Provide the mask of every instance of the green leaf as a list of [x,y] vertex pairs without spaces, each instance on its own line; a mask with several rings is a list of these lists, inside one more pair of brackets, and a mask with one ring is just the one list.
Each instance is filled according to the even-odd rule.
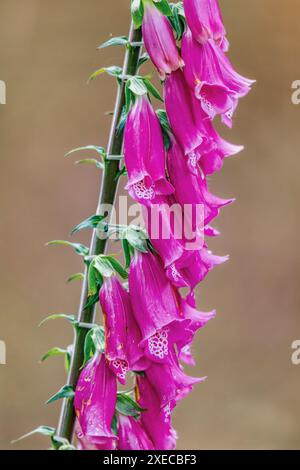
[[138,64],[138,68],[139,68],[150,59],[150,57],[148,53],[143,53],[145,54],[142,54],[139,60]]
[[149,92],[151,94],[157,99],[162,102],[163,102],[163,98],[161,96],[159,92],[156,88],[151,82],[148,78],[144,78],[143,80],[144,84]]
[[156,111],[156,112],[160,122],[162,129],[164,141],[164,143],[166,150],[169,150],[171,143],[170,136],[172,131],[169,123],[167,115],[165,110],[161,109],[160,109]]
[[170,22],[172,27],[175,32],[177,40],[181,40],[183,35],[186,28],[186,22],[184,9],[182,1],[176,4],[174,3],[169,4],[172,11],[172,16],[168,18]]
[[164,15],[168,16],[172,16],[172,11],[169,4],[168,0],[154,0],[154,4],[158,10],[160,10]]
[[72,230],[71,235],[72,235],[84,229],[90,228],[95,229],[96,229],[98,225],[102,220],[106,218],[106,215],[93,215],[79,224]]
[[99,272],[95,267],[94,264],[94,260],[89,264],[88,271],[88,296],[91,297],[95,295],[98,295],[100,288],[103,282],[103,280],[102,276]]
[[90,150],[96,151],[101,158],[105,158],[106,154],[106,152],[104,148],[99,146],[89,145],[87,146],[79,147],[72,150],[65,154],[65,157],[67,157],[77,152],[83,151]]
[[89,297],[88,298],[86,305],[84,306],[84,310],[90,309],[99,302],[99,296],[98,291],[96,294]]
[[141,27],[143,21],[144,13],[144,8],[142,0],[132,0],[131,5],[131,13],[135,29],[137,29]]
[[130,266],[131,262],[131,258],[128,240],[124,239],[122,241],[122,244],[124,255],[126,266],[126,268],[127,270]]
[[147,240],[147,236],[145,232],[129,226],[126,230],[124,236],[124,237],[128,242],[131,247],[135,249],[144,253],[148,253]]
[[63,387],[54,395],[46,402],[46,404],[50,404],[62,399],[66,398],[67,399],[73,399],[75,394],[73,387],[69,385],[66,385]]
[[111,76],[119,78],[121,74],[122,76],[122,68],[117,66],[111,66],[109,67],[104,67],[97,70],[91,74],[88,80],[88,82],[95,80],[97,77],[106,73]]
[[126,416],[138,417],[141,412],[144,411],[131,397],[123,393],[119,393],[117,397],[117,401],[116,408],[118,412]]
[[63,319],[67,320],[68,321],[75,326],[77,323],[76,317],[74,315],[62,314],[55,314],[47,317],[43,320],[41,322],[38,326],[40,327],[50,320]]
[[52,357],[62,356],[66,356],[68,353],[68,351],[64,349],[62,349],[58,347],[54,347],[43,355],[41,359],[41,362],[43,362],[49,358]]
[[94,165],[99,169],[104,169],[104,164],[98,160],[96,159],[83,159],[75,162],[76,165],[87,164]]
[[32,436],[36,434],[40,434],[49,437],[53,437],[55,434],[56,433],[56,429],[52,427],[46,426],[39,426],[39,427],[28,433],[22,436],[17,439],[12,441],[12,444],[16,443],[22,440]]
[[100,255],[95,257],[93,261],[93,265],[96,270],[99,274],[105,278],[109,278],[114,275],[114,270],[111,263],[109,262],[107,258],[103,257],[103,255]]
[[[126,105],[123,107],[119,121],[117,129],[117,134],[119,137],[124,130],[126,124],[129,108],[130,110],[131,98],[131,92],[125,86],[125,93]],[[126,102],[129,100],[129,103]],[[127,108],[128,105],[128,110]]]
[[81,256],[88,256],[89,252],[89,248],[84,245],[77,243],[72,243],[68,241],[60,240],[55,240],[47,243],[46,246],[59,245],[61,245],[73,248],[77,254],[78,254]]
[[69,277],[67,281],[68,283],[79,280],[82,281],[84,280],[84,274],[82,273],[76,273]]
[[108,40],[100,45],[99,47],[98,45],[98,49],[102,49],[107,47],[114,46],[127,45],[128,43],[128,39],[126,36],[123,36],[119,37],[113,37]]
[[107,256],[106,259],[108,260],[112,267],[122,278],[124,280],[128,279],[128,274],[126,270],[123,267],[115,258],[111,256]]

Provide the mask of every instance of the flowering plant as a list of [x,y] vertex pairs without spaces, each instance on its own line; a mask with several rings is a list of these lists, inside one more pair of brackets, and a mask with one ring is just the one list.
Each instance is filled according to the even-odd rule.
[[[112,38],[100,47],[126,45],[124,69],[114,66],[96,71],[90,79],[106,72],[118,80],[118,92],[108,148],[90,146],[75,150],[91,150],[97,152],[99,159],[81,161],[94,164],[104,172],[98,212],[77,226],[73,232],[86,228],[95,228],[90,248],[69,242],[55,241],[50,243],[71,245],[84,259],[85,273],[71,278],[84,280],[78,317],[64,316],[74,326],[75,340],[71,348],[59,351],[66,356],[69,382],[49,402],[64,399],[58,428],[39,427],[37,431],[51,436],[53,447],[59,449],[75,449],[164,450],[175,448],[177,435],[172,426],[172,413],[182,399],[188,395],[196,384],[206,380],[186,375],[183,364],[196,365],[190,349],[196,333],[215,317],[215,312],[205,313],[197,311],[195,289],[214,267],[227,261],[228,257],[211,254],[207,239],[220,233],[210,225],[222,208],[232,203],[234,199],[223,199],[209,192],[207,176],[221,170],[225,158],[239,152],[242,147],[228,143],[215,130],[213,121],[220,114],[222,122],[231,128],[238,101],[248,93],[253,82],[239,75],[234,69],[227,55],[229,44],[217,0],[185,0],[181,3],[170,3],[166,0],[132,0],[132,25],[129,37]],[[112,226],[108,214],[102,211],[103,204],[113,204],[120,178],[124,174],[128,175],[127,189],[131,197],[142,206],[148,232],[133,226]],[[162,80],[163,98],[147,76],[139,75],[139,68],[150,58]],[[125,267],[114,257],[104,253],[111,233],[117,233],[124,252]],[[177,222],[182,220],[194,237],[193,244],[186,233],[176,233]],[[95,325],[95,308],[98,303],[103,314],[103,325]],[[153,98],[164,102],[165,110],[155,110]],[[119,390],[118,384],[127,385],[130,379],[134,385],[126,392]],[[152,230],[154,217],[161,224],[155,237]],[[59,353],[55,347],[45,357]],[[124,166],[120,165],[124,148]],[[168,237],[163,236],[164,229],[168,229]],[[171,223],[169,216],[170,210],[174,215]],[[192,208],[185,214],[185,206]],[[74,430],[76,439],[72,445]],[[147,53],[142,55],[143,46]]]

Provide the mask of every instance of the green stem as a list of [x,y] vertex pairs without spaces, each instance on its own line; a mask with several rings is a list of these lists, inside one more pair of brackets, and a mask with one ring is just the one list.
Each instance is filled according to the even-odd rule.
[[[97,212],[99,215],[102,205],[113,205],[115,200],[118,184],[118,175],[120,164],[119,160],[107,160],[102,177],[102,181]],[[118,125],[125,102],[125,85],[123,81],[119,86],[116,101],[107,150],[107,155],[121,155],[123,146],[123,134],[117,132]],[[74,339],[72,359],[68,379],[68,384],[75,388],[77,384],[81,368],[84,358],[84,344],[86,336],[89,330],[85,328],[77,328]],[[132,23],[129,35],[129,41],[138,45],[129,47],[126,51],[123,68],[123,75],[136,75],[141,51],[141,29],[135,30]],[[57,436],[68,439],[71,443],[73,435],[75,419],[75,412],[72,400],[64,400],[62,405],[59,423],[57,430]],[[88,278],[86,269],[82,288],[80,304],[78,314],[78,321],[81,323],[93,324],[95,317],[95,307],[84,309],[88,299]],[[104,254],[106,249],[107,239],[99,239],[94,231],[90,247],[90,256],[95,255]]]

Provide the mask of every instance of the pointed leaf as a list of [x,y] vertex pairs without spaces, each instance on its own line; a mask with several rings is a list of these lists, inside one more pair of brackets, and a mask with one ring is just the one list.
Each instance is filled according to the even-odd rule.
[[39,427],[28,433],[22,436],[17,439],[12,441],[12,444],[16,443],[22,440],[32,436],[36,434],[40,434],[49,437],[53,437],[55,434],[56,433],[56,429],[52,427],[46,426],[39,426]]
[[126,270],[123,267],[114,257],[110,256],[108,256],[107,259],[111,265],[114,270],[125,280],[128,279],[128,274]]
[[169,4],[168,0],[155,0],[154,3],[154,4],[158,10],[160,10],[164,15],[168,16],[172,16],[172,11]]
[[89,252],[89,248],[84,245],[77,243],[73,243],[68,241],[62,240],[55,240],[47,243],[46,246],[59,245],[61,245],[73,248],[75,251],[75,252],[81,256],[88,256]]
[[105,73],[106,73],[111,76],[116,77],[120,77],[121,74],[122,76],[122,68],[117,66],[111,66],[109,67],[104,67],[97,70],[91,74],[88,80],[88,82],[95,80],[97,77]]
[[144,13],[144,8],[142,0],[132,0],[131,5],[131,13],[135,29],[137,29],[141,27],[143,21]]
[[123,393],[119,393],[117,397],[117,401],[116,408],[118,412],[126,416],[138,417],[140,412],[144,411],[131,397]]
[[74,274],[68,278],[67,282],[69,283],[77,280],[83,281],[84,279],[84,274],[82,273],[78,273]]
[[102,220],[106,218],[106,215],[93,215],[79,224],[72,230],[71,235],[72,235],[84,229],[90,228],[95,229],[96,229],[98,225]]
[[98,160],[96,159],[83,159],[75,162],[76,165],[87,164],[94,165],[99,169],[104,169],[104,164]]
[[52,357],[62,356],[66,356],[68,353],[68,351],[64,349],[62,349],[58,347],[54,347],[43,355],[41,359],[41,362],[43,362],[49,358]]
[[71,324],[76,325],[77,323],[76,317],[74,315],[62,314],[55,314],[49,316],[43,320],[41,322],[38,326],[40,327],[50,320],[63,319],[64,319],[70,322]]
[[97,152],[99,156],[101,156],[103,159],[106,155],[106,152],[104,148],[102,147],[97,146],[93,145],[89,145],[87,146],[79,147],[72,150],[65,154],[65,157],[67,157],[77,152],[89,150],[92,150]]
[[98,45],[98,49],[102,49],[107,47],[114,46],[127,45],[128,43],[128,39],[126,36],[123,36],[119,37],[113,37],[108,40],[100,45],[99,47]]
[[66,385],[63,387],[54,395],[46,402],[46,404],[50,404],[55,402],[61,399],[67,398],[68,399],[73,399],[75,394],[75,393],[72,386],[68,385]]
[[143,80],[144,84],[149,92],[151,94],[157,99],[162,102],[163,102],[163,99],[159,92],[156,88],[151,82],[149,79],[145,78]]

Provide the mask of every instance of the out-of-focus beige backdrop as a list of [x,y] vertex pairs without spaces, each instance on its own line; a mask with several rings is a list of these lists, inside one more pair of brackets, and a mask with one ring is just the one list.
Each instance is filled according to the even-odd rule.
[[[198,337],[195,353],[199,364],[195,373],[210,376],[177,410],[176,419],[180,449],[300,449],[300,368],[291,364],[291,343],[300,337],[299,241],[300,157],[300,108],[291,104],[291,82],[300,78],[299,0],[222,0],[221,4],[231,43],[230,56],[239,72],[258,80],[251,95],[241,102],[233,132],[223,131],[232,142],[245,144],[247,150],[239,157],[227,161],[223,172],[213,178],[212,186],[217,195],[237,197],[237,204],[224,210],[218,224],[223,236],[211,244],[217,254],[231,253],[231,261],[213,272],[199,290],[199,305],[204,309],[218,308],[218,316]],[[62,155],[68,150],[81,145],[92,144],[105,145],[111,119],[103,114],[113,108],[115,87],[111,78],[103,77],[87,87],[88,74],[100,66],[121,63],[123,51],[117,48],[99,52],[95,47],[110,36],[127,34],[129,19],[129,0],[104,1],[100,0],[0,0],[0,79],[7,83],[7,105],[0,107],[0,208],[1,256],[0,338],[7,344],[7,365],[0,368],[0,448],[9,450],[11,440],[41,424],[56,425],[60,404],[45,406],[44,402],[65,383],[62,359],[51,359],[43,365],[38,364],[40,355],[53,346],[64,346],[72,341],[71,328],[63,322],[50,323],[38,330],[37,323],[49,313],[76,312],[80,288],[79,283],[66,286],[66,278],[81,268],[80,261],[69,249],[44,247],[46,240],[66,238],[74,225],[94,213],[98,191],[99,175],[92,167],[76,167]],[[48,446],[46,438],[34,437],[15,445],[14,449],[42,449]],[[88,242],[90,233],[83,233],[74,240]]]

